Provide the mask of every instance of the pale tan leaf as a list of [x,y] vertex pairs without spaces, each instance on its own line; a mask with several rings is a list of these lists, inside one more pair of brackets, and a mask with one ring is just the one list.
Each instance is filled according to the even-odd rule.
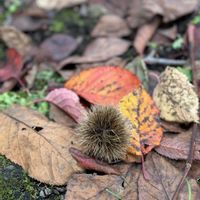
[[65,7],[69,7],[80,4],[88,1],[86,0],[55,0],[51,1],[47,0],[36,0],[36,3],[38,7],[46,10],[59,10]]
[[167,121],[171,121],[183,123],[188,122],[198,122],[199,118],[198,115],[199,101],[197,95],[194,90],[192,85],[188,80],[186,76],[180,72],[175,68],[169,67],[167,67],[165,71],[161,74],[159,83],[157,85],[154,90],[153,94],[153,98],[156,104],[160,111],[160,117],[166,120]]
[[130,29],[129,29],[127,24],[125,20],[122,18],[116,15],[106,15],[102,16],[97,24],[94,28],[92,32],[92,36],[95,37],[110,36],[115,37],[119,37],[126,36],[130,34]]
[[9,159],[14,162],[20,165],[28,174],[28,175],[41,182],[57,185],[61,185],[66,183],[69,177],[75,172],[81,170],[76,164],[75,160],[70,156],[68,149],[71,147],[75,146],[76,141],[75,136],[72,130],[61,125],[53,122],[48,121],[46,118],[36,112],[20,106],[15,106],[4,112],[6,113],[0,113],[0,119],[1,123],[0,130],[0,154],[5,155]]
[[[144,164],[148,174],[149,174],[149,179],[147,182],[144,178],[142,172],[139,177],[138,184],[139,200],[167,200],[172,199],[172,197],[182,177],[182,172],[177,169],[164,158],[155,153],[153,153],[148,155]],[[192,199],[196,200],[200,198],[200,188],[194,179],[190,179],[189,182],[191,186],[192,192]],[[188,188],[186,183],[185,181],[182,189],[179,194],[178,199],[183,200],[188,200],[189,192],[188,193]]]
[[4,41],[9,48],[13,48],[17,50],[18,54],[19,53],[23,56],[25,56],[28,51],[30,50],[31,46],[31,38],[30,38],[25,34],[14,27],[10,26],[3,26],[1,27],[0,28],[0,39]]

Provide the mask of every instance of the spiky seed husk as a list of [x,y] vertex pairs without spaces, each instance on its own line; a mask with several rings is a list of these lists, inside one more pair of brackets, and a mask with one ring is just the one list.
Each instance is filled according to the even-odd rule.
[[199,120],[198,114],[199,102],[197,95],[194,90],[192,85],[188,80],[186,76],[180,72],[175,68],[169,67],[167,67],[165,71],[161,74],[159,82],[154,90],[153,94],[153,98],[156,104],[160,111],[160,117],[168,121],[173,121],[183,123],[194,122],[198,122]]
[[125,120],[121,114],[119,110],[111,106],[94,106],[88,113],[85,118],[81,121],[76,130],[77,132],[79,141],[83,151],[88,155],[97,159],[105,161],[109,163],[119,160],[123,160],[125,158],[130,136],[129,131],[129,124]]

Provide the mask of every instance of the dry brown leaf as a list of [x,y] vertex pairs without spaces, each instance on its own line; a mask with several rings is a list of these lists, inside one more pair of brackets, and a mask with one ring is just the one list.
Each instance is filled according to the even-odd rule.
[[65,127],[59,124],[54,123],[49,121],[43,116],[36,112],[20,106],[15,106],[5,111],[5,114],[0,112],[0,119],[1,123],[0,130],[0,153],[5,156],[12,161],[20,165],[28,174],[30,176],[37,180],[50,184],[59,185],[65,184],[70,176],[75,172],[81,170],[76,164],[75,160],[73,159],[68,151],[70,147],[73,147],[76,142],[75,136],[71,129]]
[[144,24],[151,19],[157,15],[162,16],[164,22],[166,23],[175,20],[180,17],[188,14],[192,12],[197,9],[198,9],[199,1],[197,0],[182,0],[176,1],[170,0],[150,0],[146,1],[136,0],[122,0],[124,1],[116,0],[89,0],[89,2],[93,4],[97,4],[101,5],[105,7],[109,13],[118,15],[122,17],[126,17],[127,20],[129,24],[132,28],[135,28]]
[[184,126],[186,127],[181,127],[182,124],[174,122],[169,122],[162,120],[161,121],[161,125],[163,128],[165,133],[166,132],[175,133],[179,133],[183,132],[188,131],[188,128],[189,130],[191,126],[190,125]]
[[37,31],[38,29],[42,30],[40,29],[45,29],[45,27],[49,26],[47,25],[49,21],[48,19],[37,18],[37,20],[33,19],[32,17],[28,16],[21,14],[23,15],[15,16],[14,16],[10,25],[15,27],[16,28],[22,31]]
[[[149,179],[150,180],[146,181],[141,173],[138,182],[139,200],[153,200],[157,199],[162,200],[167,200],[172,199],[172,197],[182,177],[182,173],[171,164],[164,158],[155,153],[153,153],[148,155],[144,164],[148,174],[149,174]],[[192,199],[196,200],[200,198],[200,188],[194,179],[190,179],[189,181],[192,191]],[[188,200],[189,192],[188,193],[188,188],[186,182],[185,182],[178,199],[183,200]]]
[[154,42],[159,45],[169,45],[173,42],[172,41],[176,39],[178,30],[177,31],[177,27],[178,26],[174,25],[173,26],[165,28],[159,28],[154,35],[151,41]]
[[56,0],[52,1],[46,0],[36,0],[36,3],[38,7],[46,10],[59,10],[66,7],[71,7],[75,5],[77,5],[88,1],[86,0]]
[[[176,135],[178,134],[165,134],[161,142],[160,146],[155,149],[158,153],[169,158],[174,159],[187,159],[188,157],[190,145],[191,135],[192,134],[191,131],[186,131]],[[196,142],[194,154],[194,159],[199,160],[200,160],[200,139],[199,135],[196,139]]]
[[159,82],[154,90],[153,94],[153,98],[156,104],[160,111],[160,117],[166,120],[167,121],[171,121],[183,123],[192,122],[198,122],[199,118],[198,115],[199,101],[197,95],[193,89],[193,85],[189,82],[187,77],[176,69],[177,68],[167,67],[165,71],[161,74]]
[[13,48],[17,50],[22,56],[25,56],[28,51],[30,50],[31,46],[31,39],[26,35],[20,31],[15,28],[11,26],[3,26],[1,27],[0,28],[0,39],[4,41],[9,48]]
[[95,37],[102,37],[106,36],[119,37],[126,36],[130,34],[130,29],[129,29],[127,24],[125,20],[122,18],[116,15],[106,15],[102,16],[97,24],[94,28],[92,32],[92,36]]
[[124,174],[125,180],[121,177],[113,175],[107,175],[103,176],[87,174],[76,174],[72,176],[68,183],[66,197],[65,195],[65,200],[89,200],[87,199],[94,200],[99,199],[108,200],[125,199],[129,200],[133,199],[137,199],[138,195],[137,194],[137,182],[139,175],[140,169],[136,166],[131,165],[133,166],[130,166],[128,171]]
[[157,16],[158,17],[156,17],[152,20],[146,24],[145,24],[139,28],[134,40],[133,45],[138,53],[141,54],[143,54],[146,46],[149,41],[153,35],[159,25],[161,21],[161,18]]
[[51,119],[52,119],[56,122],[63,125],[64,126],[70,127],[73,128],[75,127],[76,123],[70,116],[66,114],[67,113],[56,106],[52,104],[53,105],[50,105],[49,115]]
[[107,38],[98,38],[92,42],[87,46],[83,56],[73,56],[66,59],[62,61],[58,67],[58,69],[65,65],[72,63],[90,63],[108,60],[108,59],[121,55],[127,51],[130,45],[131,44],[127,41],[123,39],[117,38],[113,38],[109,37]]
[[45,40],[44,40],[40,46],[40,51],[39,53],[44,55],[49,58],[55,61],[60,61],[67,57],[78,47],[78,43],[76,39],[69,35],[63,34],[55,34]]
[[[188,174],[188,177],[192,178],[196,180],[200,178],[200,161],[194,160],[192,164],[191,168]],[[169,160],[171,164],[179,170],[183,171],[185,169],[185,165],[186,165],[185,161],[181,160]]]
[[166,23],[167,23],[176,19],[180,17],[188,14],[192,12],[197,9],[199,4],[198,0],[192,0],[188,1],[182,0],[176,1],[170,0],[172,1],[166,0],[152,0],[144,1],[136,0],[132,0],[129,3],[128,15],[127,20],[129,24],[132,28],[134,28],[141,25],[142,24],[147,22],[147,20],[151,19],[155,16],[160,15],[158,16],[162,16],[162,21]]

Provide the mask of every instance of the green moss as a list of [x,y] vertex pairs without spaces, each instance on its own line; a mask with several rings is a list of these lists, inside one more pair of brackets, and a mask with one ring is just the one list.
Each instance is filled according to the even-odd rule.
[[4,157],[0,155],[0,199],[12,200],[19,199],[17,200],[32,199],[36,199],[37,193],[36,184],[33,182],[31,180],[23,171],[20,167],[12,163]]
[[57,32],[62,32],[73,35],[73,36],[77,37],[81,35],[81,36],[85,36],[90,35],[91,30],[94,26],[96,24],[97,18],[94,17],[89,14],[85,16],[81,16],[80,11],[78,7],[77,7],[73,9],[71,8],[66,8],[58,12],[55,16],[50,27],[50,31],[54,32],[53,33]]
[[53,32],[63,32],[68,31],[68,27],[71,25],[79,27],[83,27],[85,24],[84,19],[80,16],[78,12],[77,12],[72,9],[64,9],[62,10],[56,14],[54,19],[51,24],[50,29]]

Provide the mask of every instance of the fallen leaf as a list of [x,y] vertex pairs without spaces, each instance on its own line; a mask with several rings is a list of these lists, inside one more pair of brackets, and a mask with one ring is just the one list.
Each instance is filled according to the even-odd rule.
[[141,57],[137,57],[132,61],[130,62],[124,67],[136,75],[140,80],[142,84],[147,91],[148,87],[148,71],[145,63]]
[[[200,161],[196,160],[193,160],[193,162],[187,177],[189,177],[193,179],[198,180],[200,177],[200,170],[199,165],[200,167]],[[182,172],[185,168],[186,164],[185,160],[169,160],[170,163],[176,168],[180,171],[181,170]]]
[[154,89],[158,83],[159,79],[159,77],[160,73],[157,71],[148,70],[148,81],[149,79],[148,84],[148,91],[151,97],[152,95],[153,97],[153,93]]
[[104,105],[115,105],[119,103],[120,99],[131,91],[139,86],[140,82],[138,78],[129,71],[119,67],[105,66],[99,66],[101,67],[92,68],[85,70],[78,74],[74,76],[69,80],[65,83],[65,87],[69,89],[73,90],[79,95],[84,98],[88,101],[95,104]]
[[32,68],[28,71],[26,77],[25,75],[25,80],[27,84],[27,86],[29,89],[33,87],[34,83],[36,77],[38,72],[38,67],[39,69],[38,65],[34,64],[32,64],[34,65],[30,67]]
[[52,1],[44,0],[36,0],[36,3],[38,7],[46,10],[59,10],[66,7],[70,7],[83,3],[88,1],[86,0],[56,0]]
[[129,8],[127,12],[126,11],[127,17],[128,15],[127,20],[130,26],[133,28],[145,23],[149,20],[156,16],[161,16],[164,23],[167,23],[175,20],[194,11],[198,8],[199,3],[198,0],[185,1],[185,0],[174,1],[164,0],[152,0],[144,1],[136,0],[132,0],[130,1],[129,2]]
[[[164,134],[164,136],[161,142],[159,147],[155,148],[156,151],[160,154],[169,158],[174,159],[182,159],[186,160],[188,158],[190,146],[191,135],[192,133],[190,129],[189,131],[185,131],[181,133],[177,134]],[[194,159],[199,160],[200,160],[200,139],[199,134],[197,138],[196,137],[196,142],[194,154]]]
[[146,154],[151,151],[154,147],[159,145],[162,137],[162,129],[159,122],[159,118],[158,115],[159,113],[153,101],[146,91],[140,86],[140,87],[136,89],[132,92],[122,98],[118,105],[119,109],[123,115],[131,124],[131,128],[130,132],[131,136],[130,140],[130,144],[127,151],[129,156],[133,157],[133,162],[135,159],[135,157],[140,157],[143,155],[141,154]]
[[[112,58],[111,58],[105,61],[92,63],[92,67],[105,66],[116,66],[125,67],[127,61],[123,59],[120,57],[114,57]],[[79,69],[84,69],[91,68],[91,63],[85,63],[83,64],[78,64],[76,65],[78,69],[81,68]]]
[[15,28],[16,27],[8,26],[4,26],[0,27],[0,39],[2,39],[6,44],[9,48],[14,48],[22,55],[20,56],[25,56],[29,51],[31,48],[31,39],[26,35],[20,31]]
[[141,55],[143,54],[146,46],[156,30],[161,22],[161,18],[157,16],[149,22],[141,26],[138,30],[134,40],[133,45],[138,53]]
[[69,151],[74,159],[77,161],[78,166],[79,166],[84,169],[93,170],[98,172],[102,172],[108,174],[120,175],[120,174],[119,170],[116,169],[112,166],[108,164],[101,161],[99,161],[84,154],[82,152],[75,148],[71,147],[69,150]]
[[[182,177],[182,172],[181,172],[177,169],[164,158],[155,153],[151,153],[153,154],[148,155],[144,164],[148,174],[150,176],[148,181],[144,180],[143,174],[140,174],[139,181],[138,179],[138,184],[139,200],[145,200],[143,199],[153,200],[158,199],[167,200],[172,199],[172,197]],[[190,179],[188,180],[191,186],[192,192],[192,199],[196,200],[200,198],[200,189],[198,185],[194,179]],[[189,196],[188,188],[186,182],[185,182],[183,187],[179,194],[178,199],[184,200],[188,200]]]
[[130,29],[129,29],[127,24],[125,20],[122,18],[116,15],[106,15],[102,16],[97,24],[94,28],[91,35],[94,37],[103,37],[107,36],[116,37],[121,37],[126,36],[130,34]]
[[130,166],[128,171],[121,177],[114,175],[106,175],[102,176],[89,174],[77,174],[73,175],[71,179],[69,181],[67,187],[67,192],[65,198],[67,200],[86,200],[91,199],[89,200],[101,199],[105,200],[128,199],[137,199],[138,196],[137,191],[137,182],[139,175],[140,170],[139,167],[135,166],[131,165],[133,166]]
[[48,94],[45,98],[44,100],[54,104],[63,110],[68,114],[77,122],[79,122],[84,115],[85,111],[86,111],[84,107],[81,105],[80,100],[76,93],[75,93],[72,91],[65,88],[58,88],[60,89],[55,89]]
[[121,55],[127,51],[130,45],[130,43],[126,40],[118,38],[109,37],[107,38],[98,38],[93,41],[87,46],[83,56],[73,56],[66,59],[61,62],[57,68],[60,69],[62,66],[73,63],[92,63],[94,62],[105,61],[113,57],[115,57]]
[[48,20],[46,19],[33,19],[32,17],[23,15],[19,15],[21,16],[14,16],[10,25],[22,31],[34,31],[41,30],[48,26],[47,23],[48,25]]
[[158,45],[171,45],[172,41],[174,41],[176,39],[178,30],[177,31],[177,27],[178,26],[174,25],[173,26],[165,28],[158,28],[156,32],[153,36],[151,41],[156,43]]
[[120,16],[126,18],[126,19],[128,23],[131,28],[136,28],[141,25],[146,23],[154,17],[156,16],[160,16],[163,18],[162,22],[167,23],[173,21],[198,9],[199,4],[198,0],[192,0],[188,1],[182,0],[177,1],[161,0],[150,0],[146,1],[136,0],[125,0],[121,1],[117,0],[89,0],[89,3],[92,4],[104,6],[104,8],[106,8],[107,13],[119,15]]
[[49,114],[49,118],[58,123],[71,128],[75,128],[76,124],[76,123],[70,116],[66,114],[67,113],[58,107],[52,104],[50,105]]
[[160,111],[160,117],[166,120],[167,121],[171,121],[183,123],[193,122],[198,122],[199,118],[198,115],[199,101],[197,95],[194,90],[192,85],[188,80],[186,76],[180,72],[175,68],[169,67],[167,67],[165,71],[161,74],[159,82],[154,90],[153,94],[153,98],[156,104]]
[[5,63],[3,68],[0,69],[0,82],[6,81],[7,80],[11,78],[16,78],[18,81],[23,65],[22,58],[15,49],[9,48],[6,53],[7,58],[7,62]]
[[78,43],[76,39],[71,36],[63,34],[54,34],[54,35],[46,39],[40,46],[40,52],[38,53],[42,53],[41,52],[49,58],[50,58],[55,61],[59,61],[62,60],[68,56],[78,47]]
[[15,106],[5,111],[5,113],[0,113],[1,124],[0,129],[0,154],[5,155],[9,159],[14,162],[20,165],[28,174],[28,175],[41,182],[56,185],[61,185],[66,183],[71,175],[75,172],[81,170],[76,164],[76,163],[69,153],[68,149],[76,144],[75,136],[71,129],[65,127],[59,124],[54,123],[49,121],[44,117],[36,112],[20,106]]
[[163,128],[165,132],[176,133],[174,134],[184,132],[189,130],[191,127],[190,123],[189,125],[185,125],[185,127],[180,126],[182,125],[182,124],[174,122],[170,122],[163,120],[161,120],[161,125]]

